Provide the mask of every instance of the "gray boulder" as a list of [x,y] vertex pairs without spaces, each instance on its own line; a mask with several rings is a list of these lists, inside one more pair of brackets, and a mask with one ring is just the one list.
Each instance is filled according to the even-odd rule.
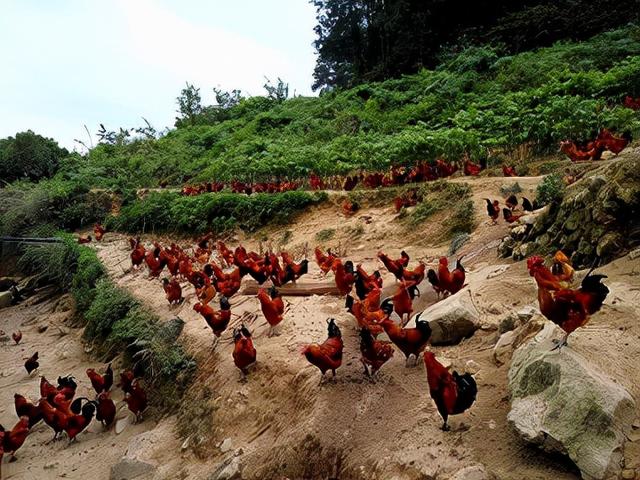
[[421,317],[422,320],[428,320],[432,330],[431,341],[432,345],[447,345],[459,343],[462,339],[470,337],[480,327],[480,315],[472,301],[470,292],[467,288],[433,305],[422,312]]
[[117,463],[112,466],[110,474],[110,480],[130,480],[148,478],[156,468],[155,466],[149,463],[141,461],[137,459],[125,456]]
[[620,473],[623,460],[623,445],[635,416],[635,404],[633,399],[623,387],[615,383],[569,347],[563,348],[561,352],[551,350],[553,346],[551,339],[560,337],[561,333],[553,324],[547,323],[542,331],[514,352],[509,372],[509,383],[512,399],[508,420],[525,440],[547,450],[568,455],[581,471],[584,480],[605,479]]

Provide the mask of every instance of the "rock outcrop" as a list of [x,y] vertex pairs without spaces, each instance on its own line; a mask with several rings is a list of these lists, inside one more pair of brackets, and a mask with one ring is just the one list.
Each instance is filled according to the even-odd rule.
[[465,289],[433,305],[422,312],[421,319],[428,320],[432,330],[431,343],[434,345],[449,345],[459,343],[462,339],[470,337],[480,327],[480,314],[473,303],[469,289]]
[[634,149],[621,155],[619,159],[605,164],[568,188],[561,202],[538,214],[532,222],[514,227],[511,236],[505,238],[498,248],[499,255],[503,257],[512,256],[516,261],[537,252],[544,253],[561,249],[570,256],[575,268],[589,268],[597,258],[606,263],[620,256],[640,244],[640,223],[637,219],[640,208],[640,151]]
[[551,339],[562,335],[553,324],[548,323],[541,332],[514,352],[509,372],[509,383],[512,399],[508,420],[525,440],[548,450],[568,455],[581,471],[584,480],[605,479],[620,473],[622,468],[624,443],[635,416],[635,404],[629,393],[599,371],[584,358],[569,347],[553,352]]

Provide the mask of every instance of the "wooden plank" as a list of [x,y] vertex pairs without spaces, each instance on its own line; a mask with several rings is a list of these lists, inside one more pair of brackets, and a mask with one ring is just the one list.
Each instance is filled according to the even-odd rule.
[[[305,282],[299,281],[295,284],[289,283],[283,286],[277,288],[279,292],[282,296],[300,296],[323,295],[341,295],[332,278],[324,281],[313,281]],[[272,285],[269,280],[262,285],[258,285],[254,280],[251,279],[244,282],[244,286],[240,293],[243,295],[256,295],[259,288],[269,289]]]

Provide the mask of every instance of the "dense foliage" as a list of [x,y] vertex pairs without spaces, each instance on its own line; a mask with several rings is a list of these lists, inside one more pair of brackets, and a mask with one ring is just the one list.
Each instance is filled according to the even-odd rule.
[[550,44],[561,39],[581,40],[605,30],[638,20],[640,10],[636,0],[600,0],[596,1],[576,0],[474,0],[454,1],[432,0],[311,0],[317,10],[316,42],[318,60],[314,74],[315,80],[314,88],[333,86],[345,87],[372,80],[380,80],[416,72],[423,67],[434,68],[443,50],[448,50],[460,42],[502,44],[510,54]]
[[70,154],[67,150],[59,147],[55,141],[36,134],[29,130],[4,139],[0,139],[0,179],[9,182],[19,179],[37,180],[53,176],[57,170],[61,160]]
[[103,187],[126,193],[133,188],[175,185],[202,180],[264,180],[280,177],[303,177],[314,171],[323,175],[342,174],[361,169],[384,169],[393,164],[412,164],[417,160],[431,160],[439,155],[456,161],[465,152],[470,152],[474,160],[489,156],[490,162],[498,163],[505,157],[511,162],[511,152],[526,143],[531,153],[557,151],[559,139],[586,138],[603,125],[621,131],[630,129],[635,133],[640,132],[640,121],[637,113],[620,105],[624,95],[640,96],[640,26],[629,26],[619,30],[602,34],[584,43],[562,43],[535,51],[509,56],[492,47],[471,47],[448,57],[434,70],[423,70],[417,74],[383,82],[362,84],[351,89],[326,93],[318,98],[298,97],[282,100],[265,97],[242,98],[237,95],[221,98],[227,108],[204,108],[192,119],[159,139],[141,137],[118,144],[101,143],[81,161],[72,159],[64,164],[57,177],[89,185]]
[[210,193],[192,197],[186,197],[174,192],[155,192],[142,199],[136,200],[122,208],[118,216],[108,217],[107,228],[134,233],[148,231],[180,231],[202,233],[210,231],[218,233],[238,227],[246,231],[251,231],[270,222],[283,223],[290,221],[293,215],[308,206],[323,200],[326,196],[320,193],[312,194],[300,191],[293,191],[277,194],[255,194],[250,196],[230,193]]
[[99,345],[99,353],[125,352],[128,358],[143,361],[148,379],[160,393],[153,404],[166,406],[177,400],[187,386],[195,366],[193,360],[176,341],[181,329],[180,319],[163,324],[126,291],[114,285],[106,275],[106,270],[93,250],[77,244],[73,237],[63,234],[61,243],[42,246],[31,246],[26,248],[18,263],[19,267],[27,274],[41,275],[44,280],[58,286],[61,291],[70,291],[75,298],[78,314],[85,324],[85,337]]

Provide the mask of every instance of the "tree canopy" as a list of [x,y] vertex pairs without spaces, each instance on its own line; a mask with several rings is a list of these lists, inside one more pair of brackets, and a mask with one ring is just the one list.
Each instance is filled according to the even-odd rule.
[[6,182],[22,179],[38,180],[42,178],[53,176],[57,170],[61,160],[70,153],[64,148],[60,148],[56,141],[42,136],[29,131],[17,133],[14,137],[0,139],[0,179]]
[[457,0],[311,0],[317,11],[316,42],[318,60],[314,74],[314,89],[337,86],[344,87],[372,80],[381,80],[419,71],[422,67],[431,68],[436,66],[444,46],[450,49],[461,45],[487,42],[501,44],[508,53],[514,53],[542,46],[547,46],[560,39],[582,40],[602,31],[639,19],[638,0]]

